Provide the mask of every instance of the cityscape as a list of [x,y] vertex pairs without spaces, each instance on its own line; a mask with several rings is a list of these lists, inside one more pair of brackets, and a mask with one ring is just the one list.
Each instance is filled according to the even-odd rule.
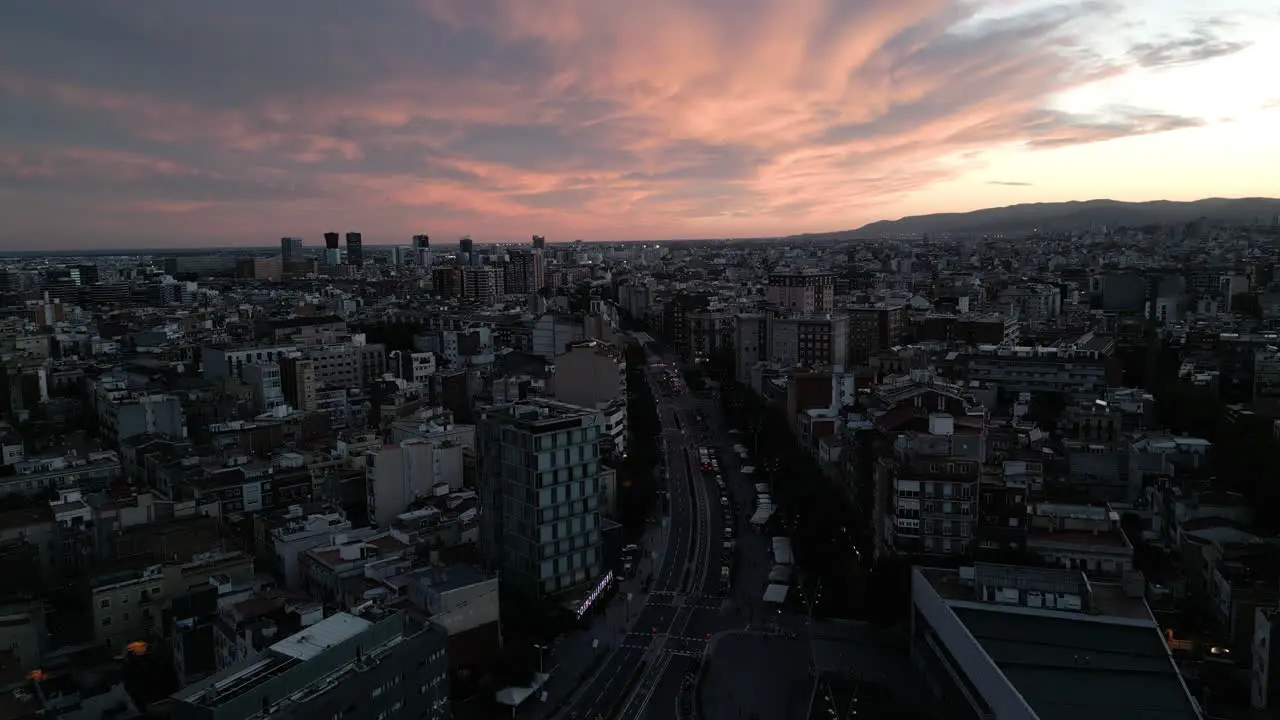
[[1280,717],[1280,101],[1280,12],[1268,0],[699,0],[415,0],[400,2],[45,3],[11,3],[0,26],[0,602],[0,720],[1257,720]]
[[8,717],[366,717],[685,718],[1240,717],[1271,711],[1272,630],[1280,620],[1280,481],[1270,460],[1280,448],[1279,215],[1248,221],[1209,218],[1029,234],[634,243],[440,241],[422,232],[393,247],[367,244],[358,230],[279,239],[279,248],[79,257],[11,256],[0,276],[3,316],[2,522]]

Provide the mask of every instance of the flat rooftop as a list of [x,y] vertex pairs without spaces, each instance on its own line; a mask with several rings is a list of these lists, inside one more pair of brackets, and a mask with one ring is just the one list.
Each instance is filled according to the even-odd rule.
[[1111,550],[1125,552],[1132,550],[1119,529],[1105,529],[1096,533],[1080,530],[1054,531],[1036,528],[1028,531],[1028,542],[1037,546],[1067,546],[1088,547],[1102,551]]
[[1014,613],[966,607],[951,606],[954,613],[1041,720],[1129,720],[1144,718],[1167,720],[1199,720],[1200,716],[1180,679],[1157,627],[1098,622],[1087,616]]
[[[1118,583],[1103,582],[1090,578],[1091,599],[1096,616],[1111,617],[1129,620],[1141,620],[1155,622],[1144,599],[1127,597]],[[922,576],[926,578],[942,599],[949,601],[979,603],[974,587],[961,581],[957,570],[952,569],[917,567]],[[1023,571],[1035,571],[1031,568],[1018,568]]]
[[323,620],[270,646],[270,650],[280,655],[302,661],[309,660],[325,650],[359,634],[372,625],[369,621],[346,613],[338,613]]

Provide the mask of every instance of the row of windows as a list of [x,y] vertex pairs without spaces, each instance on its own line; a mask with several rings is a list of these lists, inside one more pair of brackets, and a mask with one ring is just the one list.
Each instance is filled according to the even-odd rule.
[[[139,598],[142,603],[153,597],[158,597],[161,590],[159,586],[155,586],[148,588],[144,588],[139,591]],[[111,598],[107,597],[99,598],[98,605],[99,609],[108,609],[112,607],[112,603]],[[119,600],[121,605],[129,605],[129,594],[126,592],[118,594]]]
[[379,697],[385,692],[395,687],[402,681],[403,677],[402,673],[398,673],[373,689],[370,696],[375,699]]
[[580,548],[590,548],[599,543],[599,534],[595,530],[582,534],[558,540],[553,543],[540,544],[540,555],[544,560],[565,554]]

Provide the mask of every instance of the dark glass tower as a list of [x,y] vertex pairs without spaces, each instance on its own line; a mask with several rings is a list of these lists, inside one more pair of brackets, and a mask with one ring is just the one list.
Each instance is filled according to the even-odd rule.
[[362,234],[357,232],[348,232],[346,235],[346,264],[358,266],[363,265]]

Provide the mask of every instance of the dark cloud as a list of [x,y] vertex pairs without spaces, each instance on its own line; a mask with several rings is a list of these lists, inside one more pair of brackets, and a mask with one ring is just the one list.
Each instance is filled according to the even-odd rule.
[[1217,34],[1216,28],[1220,25],[1202,25],[1190,37],[1171,38],[1155,42],[1143,42],[1132,47],[1129,53],[1130,58],[1139,66],[1149,68],[1157,68],[1191,64],[1235,54],[1249,47],[1249,42],[1226,39]]
[[1203,119],[1114,107],[1108,115],[1093,117],[1048,111],[1038,113],[1036,119],[1028,124],[1029,147],[1045,149],[1112,140],[1132,136],[1153,134],[1203,126]]

